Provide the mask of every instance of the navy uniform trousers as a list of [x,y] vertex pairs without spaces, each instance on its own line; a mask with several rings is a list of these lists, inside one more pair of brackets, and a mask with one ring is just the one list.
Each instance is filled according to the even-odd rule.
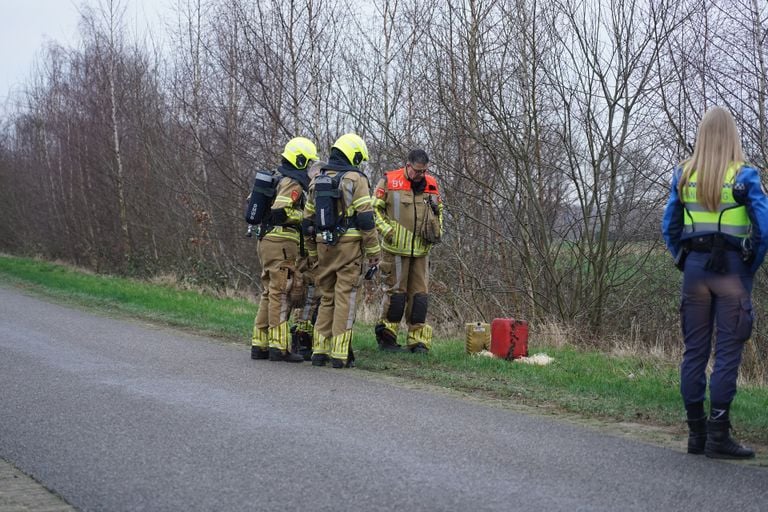
[[709,384],[710,390],[710,403],[715,404],[730,404],[736,393],[736,383],[744,345],[751,335],[753,320],[753,314],[751,297],[753,282],[749,264],[743,262],[739,251],[726,251],[727,273],[717,273],[704,269],[710,255],[705,252],[691,252],[685,262],[680,310],[685,349],[681,369],[681,394],[686,405],[704,401],[706,393],[706,370],[712,349],[712,335],[715,328],[715,360]]

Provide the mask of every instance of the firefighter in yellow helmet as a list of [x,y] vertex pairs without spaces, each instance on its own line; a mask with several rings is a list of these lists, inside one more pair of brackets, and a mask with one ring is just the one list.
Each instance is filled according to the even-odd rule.
[[427,173],[429,162],[428,154],[422,149],[414,149],[409,154],[405,167],[387,172],[376,186],[374,203],[377,227],[383,238],[383,259],[381,267],[387,288],[381,318],[374,329],[380,349],[386,351],[400,351],[401,347],[396,343],[399,326],[404,314],[408,328],[407,349],[415,353],[426,353],[430,350],[432,341],[432,327],[426,324],[428,300],[429,252],[434,244],[439,242],[442,236],[443,206],[435,178]]
[[282,154],[282,163],[272,177],[271,185],[259,186],[258,179],[251,196],[254,211],[263,206],[264,212],[256,231],[259,240],[257,249],[262,268],[261,278],[263,289],[253,331],[251,355],[252,359],[268,359],[272,361],[302,362],[304,358],[296,352],[291,352],[290,335],[288,320],[291,311],[289,293],[295,279],[302,278],[297,273],[296,264],[300,252],[302,215],[305,196],[310,181],[306,169],[311,162],[318,159],[316,145],[305,137],[295,137],[287,143]]
[[[320,300],[319,292],[315,284],[314,274],[315,268],[310,268],[307,254],[305,250],[300,256],[297,265],[303,277],[304,289],[303,299],[294,311],[294,324],[291,328],[292,343],[296,350],[292,350],[301,354],[305,360],[310,360],[312,352],[312,343],[315,323]],[[319,173],[324,162],[316,161],[307,172],[310,180]]]
[[330,360],[334,368],[353,367],[352,337],[358,291],[362,282],[366,260],[369,266],[377,265],[381,256],[368,180],[359,167],[361,163],[368,160],[368,150],[363,139],[353,133],[347,133],[336,140],[331,149],[328,162],[312,180],[304,213],[304,232],[311,266],[316,265],[314,276],[321,298],[314,330],[312,365],[323,366]]

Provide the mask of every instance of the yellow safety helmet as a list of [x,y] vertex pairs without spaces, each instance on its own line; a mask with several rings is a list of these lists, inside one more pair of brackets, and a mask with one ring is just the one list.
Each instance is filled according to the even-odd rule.
[[354,133],[348,133],[338,138],[332,147],[341,151],[346,157],[351,164],[356,166],[369,159],[367,146],[361,137]]
[[285,147],[282,156],[295,167],[299,169],[305,169],[311,160],[318,160],[317,149],[314,143],[309,139],[302,137],[295,137],[288,142]]

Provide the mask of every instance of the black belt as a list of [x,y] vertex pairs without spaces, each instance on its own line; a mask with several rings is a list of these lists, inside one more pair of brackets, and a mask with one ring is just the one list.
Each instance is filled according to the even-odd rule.
[[[714,238],[711,236],[701,236],[700,237],[696,237],[686,240],[689,251],[710,253],[714,246]],[[741,247],[737,247],[730,243],[725,242],[722,248],[727,251],[741,252]]]
[[260,241],[266,235],[273,231],[277,227],[281,227],[286,230],[298,233],[300,232],[298,227],[293,225],[287,226],[278,226],[270,224],[261,224],[257,229],[256,233]]

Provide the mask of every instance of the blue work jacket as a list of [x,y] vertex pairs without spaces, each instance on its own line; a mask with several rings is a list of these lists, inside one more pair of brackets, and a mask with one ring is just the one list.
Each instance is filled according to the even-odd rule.
[[[759,170],[749,165],[743,165],[735,178],[734,185],[743,184],[745,188],[745,193],[739,202],[745,206],[751,225],[751,233],[750,238],[754,254],[754,258],[751,264],[751,272],[755,273],[763,261],[768,250],[768,198],[764,192],[761,184]],[[673,172],[670,188],[670,195],[665,210],[662,222],[662,232],[667,247],[674,258],[678,258],[683,250],[683,242],[690,238],[715,234],[717,231],[706,231],[684,232],[684,223],[685,207],[679,196],[678,189],[678,183],[682,173],[682,166],[677,166]],[[739,246],[742,242],[740,238],[725,234],[725,238],[735,246]]]

